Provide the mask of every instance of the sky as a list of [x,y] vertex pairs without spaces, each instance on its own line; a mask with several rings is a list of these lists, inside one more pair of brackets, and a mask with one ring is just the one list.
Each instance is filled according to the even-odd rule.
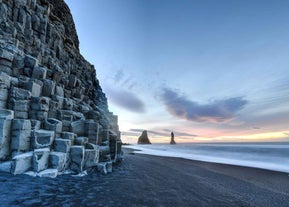
[[268,141],[289,141],[289,0],[217,0],[86,0],[81,2],[74,0],[66,0],[74,18],[80,42],[80,50],[83,56],[96,67],[97,77],[108,99],[110,111],[118,115],[120,129],[123,142],[135,143],[143,130],[147,130],[151,143],[170,142],[170,132],[174,130],[176,142],[229,142]]

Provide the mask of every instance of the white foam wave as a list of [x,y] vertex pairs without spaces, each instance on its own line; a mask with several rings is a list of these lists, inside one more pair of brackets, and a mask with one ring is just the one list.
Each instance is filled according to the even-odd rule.
[[168,145],[157,144],[153,145],[135,145],[125,146],[126,148],[130,148],[142,151],[135,151],[135,153],[147,154],[152,155],[170,157],[174,157],[201,161],[242,166],[258,168],[276,171],[289,173],[289,144],[246,144],[248,145],[240,144],[190,144]]

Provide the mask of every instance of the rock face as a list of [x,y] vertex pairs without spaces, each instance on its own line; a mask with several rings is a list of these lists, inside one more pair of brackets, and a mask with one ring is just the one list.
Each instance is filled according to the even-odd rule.
[[176,144],[175,140],[174,139],[174,134],[175,133],[171,132],[171,139],[170,144]]
[[151,144],[151,143],[148,137],[147,132],[148,131],[144,130],[141,135],[138,139],[138,142],[136,143],[141,144]]
[[84,59],[79,52],[79,42],[70,10],[63,0],[0,0],[0,166],[0,170],[16,174],[24,173],[42,176],[54,176],[68,169],[73,170],[78,173],[91,168],[98,169],[103,172],[110,172],[112,163],[120,161],[122,157],[120,136],[117,116],[109,112],[106,97],[102,90],[96,77],[95,67]]

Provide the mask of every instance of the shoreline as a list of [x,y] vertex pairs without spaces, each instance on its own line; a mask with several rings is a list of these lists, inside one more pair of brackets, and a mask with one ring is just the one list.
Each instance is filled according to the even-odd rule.
[[243,167],[189,160],[180,158],[162,157],[134,153],[130,150],[124,149],[125,154],[123,162],[115,167],[113,172],[107,175],[93,173],[83,177],[72,177],[69,175],[63,175],[53,179],[48,178],[35,178],[25,175],[13,176],[4,173],[0,173],[0,182],[3,184],[0,187],[0,199],[3,206],[63,206],[72,207],[76,206],[111,207],[125,206],[130,207],[142,206],[151,207],[173,207],[180,206],[184,207],[201,206],[216,206],[224,207],[241,206],[246,207],[257,206],[276,207],[289,206],[289,176],[285,173],[277,172],[254,168]]
[[237,160],[220,157],[216,157],[216,159],[212,158],[212,156],[195,155],[193,155],[197,157],[190,157],[189,158],[187,154],[182,154],[177,153],[176,156],[169,154],[167,154],[168,150],[161,151],[148,148],[141,148],[142,145],[127,145],[122,147],[125,150],[129,150],[136,151],[133,153],[139,154],[155,156],[159,157],[176,158],[202,162],[221,164],[226,165],[249,168],[254,168],[258,169],[271,171],[276,172],[286,173],[289,174],[289,168],[287,167],[282,166],[270,163],[264,163],[256,161],[251,162],[250,160]]
[[[196,160],[180,157],[165,156],[161,156],[149,154],[145,154],[141,153],[143,151],[142,150],[130,148],[123,148],[126,154],[130,154],[134,155],[137,154],[146,156],[150,156],[158,158],[165,158],[182,161],[185,162],[191,162],[195,165],[215,172],[224,174],[241,179],[246,180],[247,176],[245,175],[248,173],[255,173],[257,172],[261,174],[256,178],[263,178],[269,175],[280,176],[284,177],[288,183],[284,186],[287,190],[287,184],[288,186],[288,194],[289,192],[289,173],[285,172],[278,171],[266,169],[255,167],[245,166],[230,164],[221,163],[204,161],[200,160]],[[244,175],[240,174],[240,170],[244,172]],[[256,182],[258,180],[260,181],[260,179],[255,179]],[[263,185],[265,183],[259,182]],[[252,178],[249,180],[254,180]],[[264,176],[261,175],[263,174]]]
[[142,150],[132,148],[128,148],[124,147],[122,148],[125,154],[129,154],[136,155],[134,154],[153,156],[151,157],[168,158],[177,159],[191,161],[197,163],[199,163],[205,165],[206,162],[209,165],[220,165],[225,167],[226,166],[234,168],[234,167],[239,168],[245,168],[259,170],[264,171],[268,171],[272,173],[278,173],[285,174],[289,176],[289,172],[285,172],[274,170],[273,170],[262,168],[247,166],[240,165],[234,164],[230,164],[214,162],[199,160],[197,160],[181,157],[167,156],[163,155],[158,155],[142,153]]

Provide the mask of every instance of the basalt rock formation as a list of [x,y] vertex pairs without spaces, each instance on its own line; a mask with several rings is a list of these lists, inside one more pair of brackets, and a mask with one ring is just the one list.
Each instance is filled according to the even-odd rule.
[[79,173],[88,169],[98,169],[105,173],[112,170],[112,163],[121,160],[121,140],[116,116],[109,112],[106,97],[102,90],[96,77],[95,67],[84,59],[79,52],[79,42],[72,16],[68,7],[63,0],[0,0],[0,170],[16,174],[24,173],[33,175],[54,177],[68,169]]
[[171,139],[170,144],[176,144],[175,140],[174,139],[174,134],[175,133],[171,132]]
[[148,137],[147,132],[148,131],[144,130],[141,135],[138,139],[137,145],[138,144],[151,144],[151,143]]

